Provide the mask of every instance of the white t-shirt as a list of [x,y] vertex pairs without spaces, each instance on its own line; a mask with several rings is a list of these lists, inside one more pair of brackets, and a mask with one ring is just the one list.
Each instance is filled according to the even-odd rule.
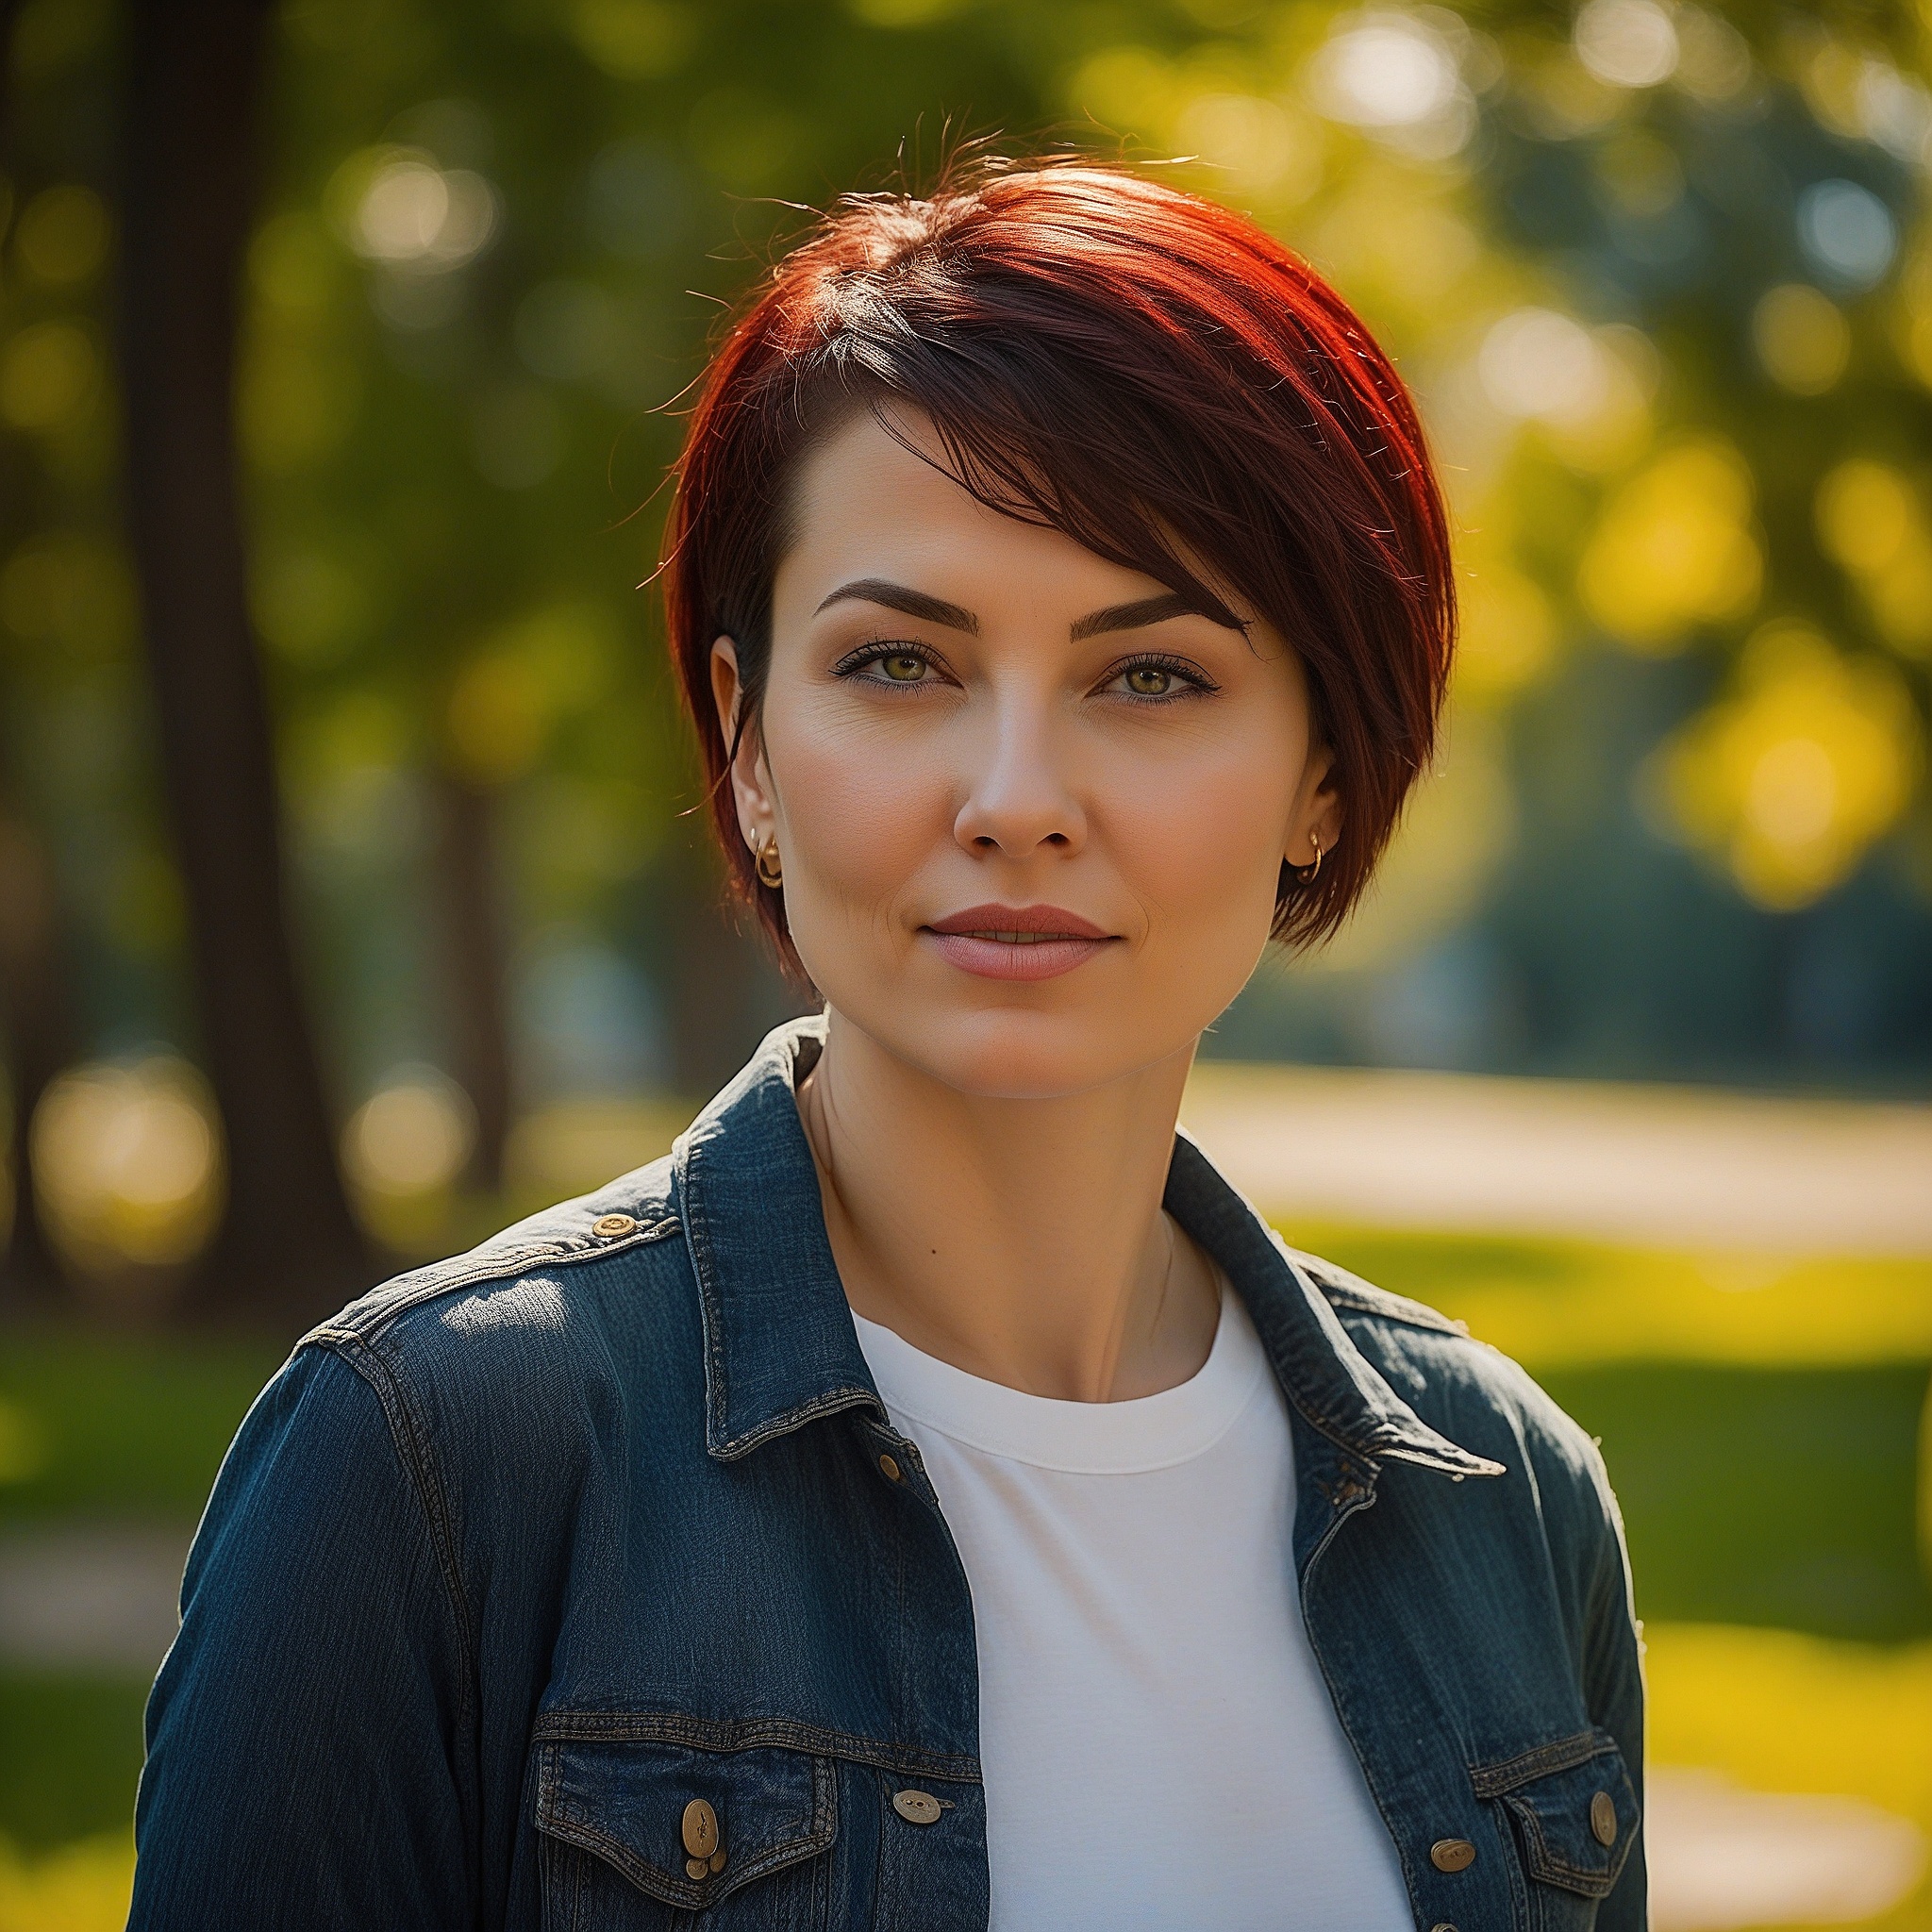
[[1304,1631],[1290,1549],[1294,1496],[1291,1443],[1283,1398],[1245,1309],[1226,1292],[1210,1358],[1189,1382],[1142,1399],[1093,1404],[1042,1398],[975,1377],[917,1350],[891,1330],[859,1318],[859,1341],[896,1426],[918,1444],[964,1563],[975,1612],[993,1932],[1410,1932],[1413,1922],[1392,1843],[1341,1726]]

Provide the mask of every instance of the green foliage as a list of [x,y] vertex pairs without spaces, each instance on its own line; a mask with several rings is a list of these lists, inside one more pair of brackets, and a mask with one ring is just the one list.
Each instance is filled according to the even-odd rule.
[[[691,852],[691,777],[645,580],[686,392],[724,311],[805,213],[852,187],[924,178],[962,137],[1191,160],[1176,177],[1245,205],[1334,275],[1401,353],[1447,462],[1464,540],[1467,641],[1448,778],[1425,791],[1383,897],[1326,977],[1245,1006],[1248,1051],[1740,1074],[1820,1064],[1842,1078],[1891,1078],[1931,1052],[1908,993],[1932,947],[1922,768],[1932,615],[1932,502],[1919,455],[1932,427],[1932,284],[1918,233],[1925,114],[1924,30],[1908,9],[1807,9],[1802,21],[1680,9],[1669,77],[1642,76],[1540,6],[1420,15],[1403,58],[1441,94],[1424,113],[1375,97],[1342,8],[1121,0],[1109,7],[683,0],[290,0],[275,31],[270,178],[246,276],[240,422],[253,511],[252,595],[275,691],[305,921],[345,1105],[401,1058],[451,1059],[434,892],[439,786],[454,780],[489,792],[519,973],[553,955],[619,957],[650,983],[626,1020],[652,1074],[688,1031],[679,953],[710,889]],[[17,485],[0,509],[0,671],[18,788],[58,843],[92,1038],[180,1037],[181,913],[147,771],[133,606],[114,528],[113,392],[108,375],[112,30],[106,8],[25,12],[5,353],[18,360]],[[517,1043],[533,1099],[556,1089],[526,1017]],[[1785,936],[1752,907],[1818,909]],[[1820,185],[1846,202],[1820,254]]]

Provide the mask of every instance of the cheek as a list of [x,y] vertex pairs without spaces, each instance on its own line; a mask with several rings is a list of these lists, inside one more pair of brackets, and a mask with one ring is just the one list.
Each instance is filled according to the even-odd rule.
[[1274,907],[1300,748],[1284,744],[1282,735],[1257,736],[1255,741],[1202,748],[1200,756],[1150,763],[1115,789],[1108,817],[1115,832],[1111,841],[1124,877],[1160,932],[1195,949],[1218,932],[1239,945],[1264,941]]
[[935,746],[920,744],[916,735],[810,715],[808,706],[770,721],[765,737],[783,824],[786,864],[793,916],[812,916],[811,900],[825,913],[841,906],[847,914],[881,909],[918,869],[948,829],[949,780]]

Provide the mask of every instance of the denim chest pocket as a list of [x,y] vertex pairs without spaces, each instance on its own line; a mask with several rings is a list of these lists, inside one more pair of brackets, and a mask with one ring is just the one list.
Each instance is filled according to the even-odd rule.
[[1593,1729],[1501,1762],[1474,1767],[1470,1774],[1477,1796],[1496,1803],[1507,1816],[1526,1880],[1524,1893],[1528,1932],[1585,1932],[1595,1924],[1598,1905],[1615,1888],[1638,1836],[1641,1811],[1618,1745],[1604,1730]]
[[544,1932],[658,1932],[658,1927],[713,1927],[718,1932],[822,1932],[829,1916],[829,1857],[836,1838],[837,1774],[831,1760],[787,1749],[758,1746],[725,1753],[635,1740],[562,1740],[539,1746],[536,1822],[543,1841]]

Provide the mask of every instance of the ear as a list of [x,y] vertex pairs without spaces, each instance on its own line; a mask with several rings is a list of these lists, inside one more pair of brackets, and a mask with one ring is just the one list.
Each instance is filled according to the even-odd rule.
[[1342,805],[1336,780],[1334,754],[1316,745],[1309,753],[1290,825],[1284,851],[1285,862],[1300,870],[1313,863],[1319,854],[1330,853],[1341,835]]
[[755,720],[748,720],[741,736],[738,728],[744,697],[735,645],[730,637],[721,635],[713,643],[709,662],[712,693],[723,741],[728,753],[736,741],[736,751],[730,761],[729,774],[741,831],[748,847],[755,853],[774,835],[774,816],[768,775],[764,767],[762,743]]

